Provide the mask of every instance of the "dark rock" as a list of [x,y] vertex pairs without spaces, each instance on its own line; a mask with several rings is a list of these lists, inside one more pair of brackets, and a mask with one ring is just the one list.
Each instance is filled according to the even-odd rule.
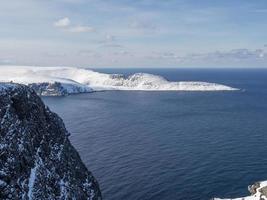
[[82,199],[101,200],[101,193],[97,181],[82,162],[80,156],[71,144],[67,136],[69,135],[61,118],[56,114],[52,112],[44,105],[42,101],[33,90],[26,86],[15,84],[0,84],[0,199],[70,199],[84,200]]
[[249,185],[248,188],[248,190],[251,194],[252,195],[256,194],[257,190],[260,186],[260,182],[257,182],[252,185]]
[[35,90],[36,93],[41,96],[64,96],[68,95],[68,93],[66,89],[65,90],[61,83],[57,82],[51,83],[45,82],[43,83],[32,83],[27,85],[34,90]]

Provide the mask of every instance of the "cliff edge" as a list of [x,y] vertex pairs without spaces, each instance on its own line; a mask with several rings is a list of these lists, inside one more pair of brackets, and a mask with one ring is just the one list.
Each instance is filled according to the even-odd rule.
[[31,200],[54,199],[101,200],[101,193],[97,181],[83,163],[78,153],[71,144],[68,138],[69,133],[66,129],[62,120],[58,115],[52,112],[44,104],[34,91],[26,86],[16,84],[0,83],[0,199],[27,199]]

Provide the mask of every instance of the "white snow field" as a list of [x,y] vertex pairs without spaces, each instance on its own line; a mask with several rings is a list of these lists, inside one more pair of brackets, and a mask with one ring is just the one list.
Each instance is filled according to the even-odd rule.
[[[225,91],[238,90],[238,89],[223,85],[214,83],[202,82],[171,82],[160,76],[144,73],[136,73],[127,77],[120,74],[108,74],[96,72],[88,69],[71,67],[48,67],[26,66],[0,66],[0,82],[11,82],[24,84],[28,85],[33,84],[38,84],[38,86],[43,83],[49,84],[60,83],[60,86],[69,94],[86,92],[112,90],[125,90],[160,91]],[[46,86],[46,91],[50,88]]]
[[255,189],[255,194],[251,195],[251,196],[236,198],[223,199],[217,198],[212,199],[215,200],[267,200],[266,192],[267,190],[267,181],[261,181],[263,182],[259,182],[259,186]]

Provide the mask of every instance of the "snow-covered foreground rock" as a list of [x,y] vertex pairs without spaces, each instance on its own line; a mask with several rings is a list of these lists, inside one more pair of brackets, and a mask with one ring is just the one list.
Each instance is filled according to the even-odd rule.
[[171,82],[160,76],[143,73],[137,73],[126,77],[120,74],[109,74],[101,73],[86,69],[70,67],[56,67],[12,66],[0,66],[0,82],[14,82],[28,85],[34,89],[40,95],[64,95],[68,94],[89,92],[102,90],[132,90],[155,91],[223,91],[236,90],[238,89],[219,84],[203,82]]
[[27,200],[52,199],[64,200],[62,199],[93,200],[101,200],[101,193],[97,181],[82,162],[79,155],[70,142],[68,138],[69,134],[65,128],[63,121],[54,113],[49,110],[43,103],[33,90],[26,86],[8,83],[10,84],[0,84],[0,199],[23,199]]
[[225,199],[215,198],[212,200],[267,200],[267,181],[261,181],[263,182],[258,182],[248,187],[248,189],[251,194],[251,196],[237,198]]

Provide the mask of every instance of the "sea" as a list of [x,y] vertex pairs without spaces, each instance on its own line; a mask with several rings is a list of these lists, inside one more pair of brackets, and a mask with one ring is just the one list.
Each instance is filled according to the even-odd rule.
[[95,69],[96,71],[108,73],[118,73],[127,75],[139,72],[150,73],[160,75],[171,81],[203,81],[219,83],[241,89],[237,91],[197,92],[165,91],[108,91],[74,95],[63,97],[42,97],[46,104],[64,120],[66,127],[71,134],[70,140],[79,153],[83,161],[99,182],[104,200],[208,200],[214,197],[239,197],[248,195],[247,186],[257,181],[267,180],[267,69],[144,69],[110,69]]

